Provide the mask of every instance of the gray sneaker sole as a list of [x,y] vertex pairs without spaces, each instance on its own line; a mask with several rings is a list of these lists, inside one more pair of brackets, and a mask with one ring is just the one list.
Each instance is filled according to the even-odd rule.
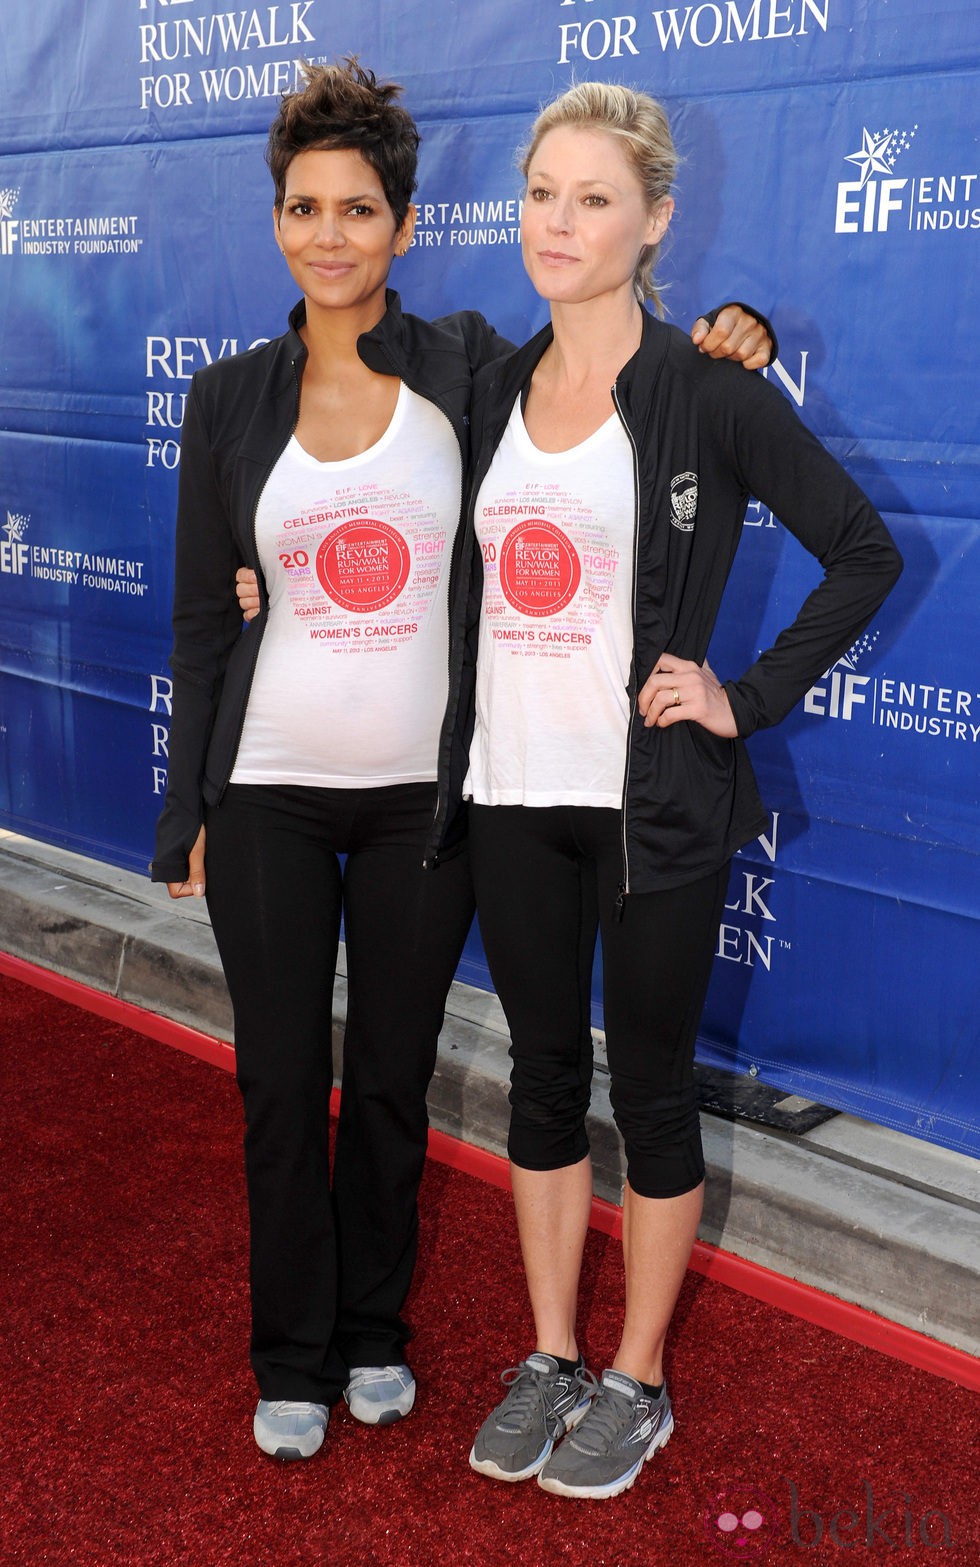
[[265,1456],[280,1462],[290,1462],[305,1461],[316,1456],[324,1443],[327,1421],[315,1431],[310,1431],[306,1439],[293,1433],[284,1433],[278,1437],[273,1426],[265,1419],[260,1419],[257,1414],[253,1421],[253,1435],[259,1451]]
[[306,1452],[298,1447],[289,1445],[284,1441],[273,1450],[264,1446],[256,1439],[256,1444],[260,1452],[265,1456],[280,1462],[292,1462],[308,1460],[316,1456],[323,1444],[322,1440],[316,1447]]
[[393,1408],[387,1408],[378,1413],[360,1413],[351,1408],[351,1414],[359,1423],[374,1426],[387,1426],[406,1418],[411,1413],[411,1409],[404,1411]]
[[386,1426],[405,1418],[412,1413],[415,1401],[414,1386],[411,1399],[407,1403],[407,1407],[401,1408],[392,1402],[385,1405],[358,1398],[356,1394],[350,1397],[344,1392],[344,1398],[352,1415],[360,1424]]

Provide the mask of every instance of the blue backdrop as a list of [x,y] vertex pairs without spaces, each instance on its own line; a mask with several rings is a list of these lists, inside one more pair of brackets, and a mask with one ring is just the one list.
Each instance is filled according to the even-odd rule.
[[[630,0],[503,0],[468,6],[453,0],[300,0],[232,8],[229,0],[49,0],[44,9],[18,1],[5,11],[0,81],[0,406],[0,820],[13,828],[119,864],[145,870],[166,775],[172,536],[183,394],[196,367],[281,331],[294,294],[271,236],[271,184],[262,159],[265,131],[299,58],[328,61],[349,50],[403,84],[424,134],[416,241],[393,279],[411,309],[430,314],[476,305],[506,334],[521,339],[545,319],[519,263],[520,184],[512,156],[538,104],[577,75],[635,82],[667,100],[684,162],[666,277],[671,316],[686,326],[702,308],[734,295],[770,311],[781,335],[781,361],[768,372],[884,513],[906,558],[906,575],[876,623],[781,728],[750,743],[771,815],[769,832],[736,860],[700,1048],[706,1059],[978,1155],[977,818],[980,692],[974,625],[980,578],[977,400],[974,354],[980,197],[977,121],[980,14],[974,0],[734,0],[627,10]],[[792,615],[816,568],[770,514],[752,507],[711,661],[722,674],[739,673]],[[489,983],[475,939],[464,961],[464,978]]]

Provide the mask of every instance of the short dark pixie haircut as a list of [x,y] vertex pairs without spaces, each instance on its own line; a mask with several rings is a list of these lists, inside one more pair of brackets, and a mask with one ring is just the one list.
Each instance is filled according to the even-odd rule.
[[270,128],[266,157],[275,185],[275,208],[281,212],[285,197],[286,172],[293,158],[303,151],[349,149],[359,152],[377,174],[399,227],[404,223],[415,187],[420,135],[409,112],[394,101],[403,89],[396,83],[379,84],[373,72],[363,69],[355,56],[348,56],[338,64],[326,66],[302,65],[303,89],[283,95],[279,113]]

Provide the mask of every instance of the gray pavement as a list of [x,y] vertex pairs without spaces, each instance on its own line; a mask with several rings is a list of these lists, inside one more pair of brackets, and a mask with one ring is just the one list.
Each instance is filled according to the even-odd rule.
[[[980,1162],[845,1114],[799,1136],[705,1114],[702,1119],[708,1174],[702,1239],[980,1357]],[[171,903],[164,890],[139,876],[0,829],[0,949],[221,1038],[232,1038],[231,1011],[204,905],[192,899]],[[496,1153],[504,1153],[507,1115],[507,1031],[496,997],[471,986],[453,985],[429,1102],[433,1126]],[[624,1167],[603,1072],[596,1072],[591,1131],[598,1194],[619,1202]],[[335,1061],[343,1026],[347,992],[342,952],[335,994]]]

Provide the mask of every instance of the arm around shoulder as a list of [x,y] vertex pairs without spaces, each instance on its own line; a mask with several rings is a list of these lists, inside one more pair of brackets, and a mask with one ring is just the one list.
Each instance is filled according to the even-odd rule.
[[718,307],[697,319],[690,336],[701,353],[717,359],[730,359],[749,370],[761,369],[774,361],[778,354],[778,344],[772,323],[752,306],[734,301]]

